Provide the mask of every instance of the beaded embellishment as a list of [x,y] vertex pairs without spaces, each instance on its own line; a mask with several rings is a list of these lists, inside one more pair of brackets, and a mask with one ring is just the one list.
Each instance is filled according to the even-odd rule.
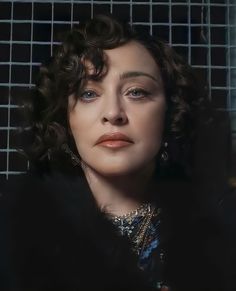
[[152,218],[160,213],[160,209],[149,203],[141,204],[139,208],[125,215],[119,216],[110,216],[110,219],[117,228],[121,235],[126,236],[131,240],[132,246],[133,251],[139,255],[144,248],[146,243],[147,235],[147,231],[150,225]]
[[109,216],[109,218],[112,222],[117,228],[118,232],[123,236],[128,237],[131,243],[132,250],[138,255],[138,264],[139,268],[150,274],[149,279],[150,286],[154,287],[157,290],[161,290],[163,283],[161,279],[161,271],[158,266],[158,270],[156,269],[155,264],[156,260],[162,264],[164,263],[163,258],[164,255],[162,251],[159,253],[158,249],[160,242],[159,234],[160,230],[160,225],[161,217],[160,219],[161,209],[149,203],[141,205],[138,209],[127,214],[122,216]]

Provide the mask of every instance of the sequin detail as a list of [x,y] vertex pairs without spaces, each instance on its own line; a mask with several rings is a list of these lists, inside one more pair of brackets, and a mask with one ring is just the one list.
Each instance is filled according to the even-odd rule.
[[[153,212],[149,223],[145,231],[145,236],[143,242],[142,247],[138,249],[133,248],[133,252],[134,250],[138,256],[138,267],[144,271],[148,276],[148,280],[150,285],[160,291],[161,281],[161,275],[157,263],[158,259],[160,263],[158,248],[160,243],[160,239],[159,235],[160,231],[160,209],[155,208]],[[133,217],[133,219],[120,219],[113,220],[113,223],[117,228],[120,234],[129,238],[132,246],[141,226],[145,219],[145,213]]]

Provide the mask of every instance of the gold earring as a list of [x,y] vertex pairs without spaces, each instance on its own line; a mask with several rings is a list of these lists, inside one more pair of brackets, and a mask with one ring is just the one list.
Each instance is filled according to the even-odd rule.
[[168,145],[167,141],[166,143],[165,141],[163,145],[164,149],[161,155],[161,160],[166,163],[168,161],[169,157],[167,150]]

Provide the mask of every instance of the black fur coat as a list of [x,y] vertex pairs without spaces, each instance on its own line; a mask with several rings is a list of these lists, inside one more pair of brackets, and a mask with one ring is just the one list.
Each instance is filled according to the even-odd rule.
[[[43,175],[30,174],[16,181],[11,180],[7,191],[3,191],[1,199],[1,242],[1,264],[0,290],[89,290],[153,290],[146,285],[146,275],[136,267],[137,263],[135,256],[131,253],[128,242],[123,238],[119,237],[113,226],[97,208],[85,179],[59,173]],[[235,223],[235,195],[227,194],[228,198],[219,204],[217,199],[201,199],[205,194],[197,196],[195,192],[201,189],[193,190],[189,182],[174,180],[166,180],[155,184],[157,196],[163,210],[163,238],[161,244],[165,251],[165,262],[163,274],[163,280],[171,287],[171,291],[199,291],[203,290],[220,291],[235,291],[236,266]]]

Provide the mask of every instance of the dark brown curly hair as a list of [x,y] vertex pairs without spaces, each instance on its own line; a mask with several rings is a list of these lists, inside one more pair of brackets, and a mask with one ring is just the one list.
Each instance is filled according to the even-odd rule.
[[[38,79],[31,98],[30,145],[26,151],[31,162],[35,165],[47,165],[51,163],[64,165],[70,157],[63,152],[62,148],[65,143],[78,155],[77,150],[69,129],[67,117],[68,97],[72,92],[76,96],[84,81],[88,78],[100,79],[106,66],[103,50],[118,47],[130,41],[136,41],[143,45],[151,54],[159,67],[163,81],[168,108],[166,116],[164,135],[164,140],[168,142],[169,165],[175,165],[180,166],[186,170],[189,165],[189,149],[194,138],[194,130],[196,117],[204,99],[200,92],[192,69],[171,47],[162,41],[151,36],[139,33],[127,24],[123,24],[111,16],[99,15],[92,19],[80,24],[67,33],[64,40],[51,60],[48,65],[41,66]],[[93,75],[87,75],[84,60],[89,60],[95,68]],[[47,160],[50,152],[51,161]]]

